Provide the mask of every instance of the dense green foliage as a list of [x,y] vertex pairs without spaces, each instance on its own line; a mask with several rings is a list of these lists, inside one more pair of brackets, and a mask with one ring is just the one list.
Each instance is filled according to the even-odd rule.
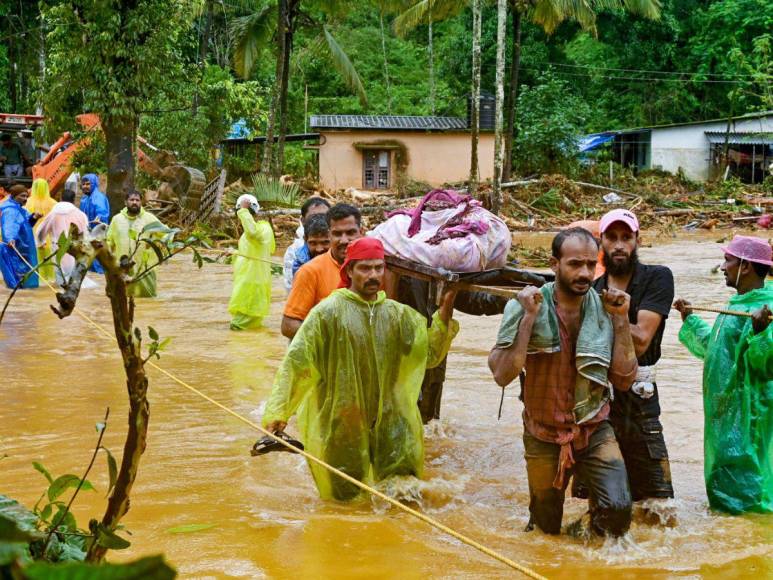
[[[572,20],[563,21],[550,36],[528,18],[524,19],[520,79],[523,94],[536,98],[539,105],[521,96],[522,114],[518,125],[525,133],[516,145],[519,172],[534,166],[534,156],[524,157],[528,139],[539,145],[538,157],[548,161],[564,148],[566,134],[712,118],[773,108],[773,3],[767,0],[662,0],[661,18],[653,21],[621,11],[600,11],[589,33]],[[57,103],[59,113],[76,113],[85,109],[130,108],[141,112],[141,132],[157,145],[177,151],[185,161],[203,168],[212,165],[211,149],[235,119],[244,118],[256,134],[264,131],[276,64],[271,29],[262,36],[265,46],[255,53],[249,81],[238,80],[234,72],[235,22],[276,4],[275,0],[235,1],[220,5],[211,1],[170,3],[145,0],[160,29],[143,41],[143,48],[125,56],[145,72],[132,80],[106,70],[95,76],[83,76],[115,41],[110,13],[87,31],[96,41],[75,51],[79,41],[71,9],[107,10],[101,2],[48,0],[42,3],[49,18],[41,21],[35,3],[0,0],[0,14],[9,15],[0,26],[0,34],[14,37],[14,46],[0,45],[0,83],[9,90],[0,91],[0,108],[31,113],[37,103],[40,72],[41,22],[47,35],[45,101]],[[430,85],[427,25],[419,25],[398,38],[393,31],[393,19],[412,2],[349,2],[344,10],[330,11],[330,1],[304,1],[293,41],[289,88],[288,132],[306,131],[307,115],[318,113],[429,114]],[[435,114],[464,115],[471,82],[471,12],[463,1],[459,9],[437,16],[433,26]],[[496,10],[493,3],[484,3],[482,41],[482,90],[494,92]],[[309,22],[322,22],[355,68],[367,95],[367,106],[333,65],[323,33]],[[309,159],[299,152],[288,153],[292,170],[301,170]],[[538,130],[549,119],[559,120],[555,138]],[[11,79],[11,61],[16,62],[18,73]]]

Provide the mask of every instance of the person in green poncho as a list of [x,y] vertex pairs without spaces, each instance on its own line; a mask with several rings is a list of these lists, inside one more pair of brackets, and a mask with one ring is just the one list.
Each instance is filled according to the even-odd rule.
[[727,285],[736,289],[738,293],[729,299],[728,310],[751,312],[751,317],[720,314],[712,327],[693,313],[689,302],[679,298],[673,306],[682,314],[683,325],[679,334],[680,341],[696,356],[704,360],[703,389],[705,422],[704,445],[704,474],[710,508],[734,514],[749,512],[773,513],[773,325],[769,324],[773,301],[773,282],[764,282],[773,264],[771,247],[765,240],[746,236],[736,236],[724,250],[725,260],[722,266]]
[[157,273],[155,267],[158,263],[158,258],[152,248],[144,242],[138,250],[137,245],[139,237],[148,237],[149,234],[142,234],[144,228],[153,223],[162,225],[156,216],[142,207],[142,194],[136,190],[129,190],[126,196],[126,207],[112,218],[107,233],[107,241],[113,253],[119,256],[128,255],[134,263],[130,271],[131,277],[140,277],[134,282],[129,284],[127,288],[129,295],[136,297],[155,297],[157,293]]
[[228,309],[232,317],[230,325],[231,330],[246,330],[260,327],[264,317],[268,314],[271,301],[271,281],[270,258],[275,250],[275,240],[272,228],[268,221],[255,219],[260,209],[257,199],[248,193],[238,197],[236,206],[237,212],[243,231],[238,244],[238,253],[234,262],[234,283]]
[[[446,292],[429,328],[425,319],[413,309],[385,297],[381,287],[385,269],[383,244],[378,240],[366,237],[356,240],[348,246],[341,272],[342,286],[313,308],[293,339],[276,377],[263,418],[264,427],[276,433],[283,431],[290,417],[297,412],[301,438],[307,451],[360,481],[377,482],[391,476],[402,475],[422,477],[424,457],[423,428],[417,402],[425,370],[443,360],[458,329],[458,323],[452,319],[455,291]],[[321,498],[350,501],[359,495],[359,488],[315,464],[309,465]]]

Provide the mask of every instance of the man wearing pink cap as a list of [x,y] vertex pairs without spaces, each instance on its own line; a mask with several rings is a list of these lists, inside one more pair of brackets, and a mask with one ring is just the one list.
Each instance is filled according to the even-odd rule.
[[769,324],[773,302],[773,282],[765,282],[773,264],[773,251],[766,240],[748,236],[737,236],[724,248],[725,260],[722,266],[727,285],[736,289],[737,294],[729,299],[728,310],[750,312],[751,318],[720,313],[712,327],[692,312],[690,303],[680,298],[673,306],[680,311],[684,323],[679,334],[680,341],[696,356],[704,360],[703,384],[704,406],[704,474],[709,502],[711,508],[735,514],[747,512],[773,513],[773,325]]
[[[666,266],[642,264],[638,259],[639,223],[635,214],[625,209],[614,209],[600,219],[599,228],[605,273],[594,281],[594,289],[600,293],[610,288],[626,292],[630,297],[628,316],[638,367],[636,379],[630,390],[617,393],[611,404],[610,419],[626,465],[633,501],[673,498],[674,494],[671,480],[670,467],[660,417],[660,408],[655,369],[661,355],[661,344],[666,321],[674,298],[674,282],[672,272]],[[583,496],[582,485],[575,487],[575,495]],[[664,510],[660,508],[657,513],[663,514]],[[663,523],[671,523],[669,518]]]
[[[397,475],[422,476],[424,455],[423,428],[417,402],[426,368],[437,365],[446,355],[459,325],[452,318],[455,291],[447,290],[429,328],[424,317],[409,307],[387,298],[382,290],[385,269],[384,248],[379,239],[364,237],[349,243],[339,273],[340,287],[312,309],[295,335],[278,372],[262,423],[273,432],[283,431],[290,417],[297,412],[302,441],[308,451],[358,480],[373,482]],[[315,464],[309,464],[320,495],[325,499],[349,500],[359,495],[359,488]]]

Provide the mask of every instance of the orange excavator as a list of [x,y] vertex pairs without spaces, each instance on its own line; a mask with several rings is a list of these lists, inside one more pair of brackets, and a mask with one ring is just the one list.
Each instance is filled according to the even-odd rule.
[[[206,185],[205,176],[200,170],[178,163],[174,155],[170,152],[156,148],[140,136],[137,141],[152,152],[154,157],[149,156],[139,145],[136,150],[139,168],[161,183],[159,190],[159,198],[171,201],[178,201],[187,209],[198,209],[200,199]],[[83,114],[75,117],[86,135],[75,140],[70,132],[66,132],[52,145],[41,159],[31,167],[31,174],[13,180],[24,183],[39,178],[46,179],[52,196],[58,197],[72,171],[72,162],[76,153],[88,145],[92,132],[100,128],[100,120],[97,114]],[[23,115],[0,113],[0,130],[9,132],[27,134],[33,146],[33,131],[44,123],[44,117],[37,115]]]

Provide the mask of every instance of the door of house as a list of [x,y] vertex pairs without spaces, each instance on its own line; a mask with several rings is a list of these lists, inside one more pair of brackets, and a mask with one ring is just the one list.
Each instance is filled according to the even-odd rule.
[[389,150],[367,150],[363,152],[363,189],[387,189],[390,184],[391,162],[391,155]]

